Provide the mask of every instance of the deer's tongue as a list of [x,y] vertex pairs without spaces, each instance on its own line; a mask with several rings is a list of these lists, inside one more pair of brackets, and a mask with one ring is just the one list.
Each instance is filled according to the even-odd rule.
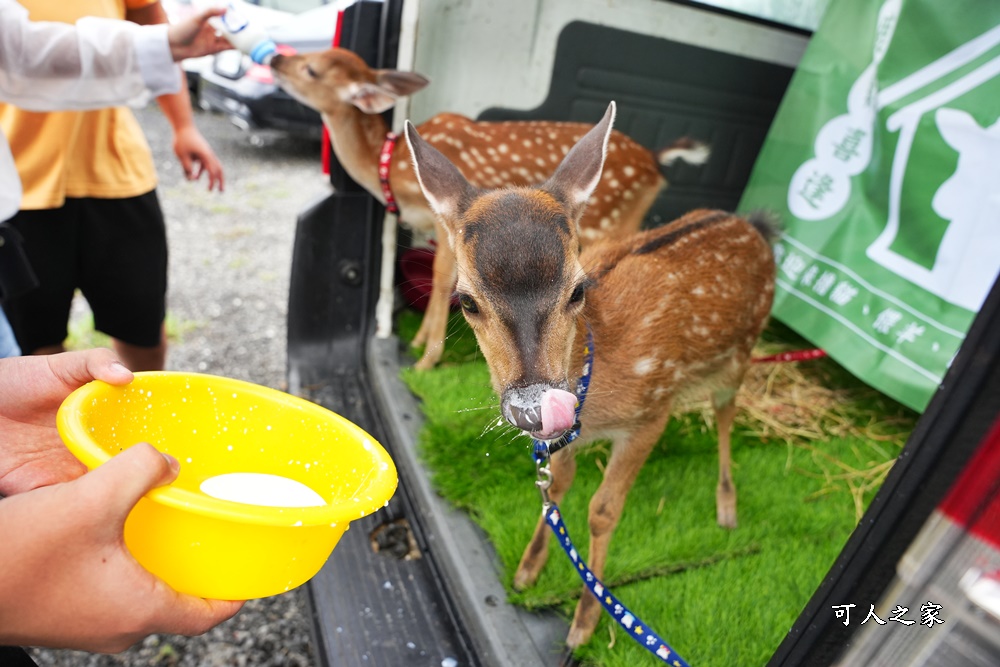
[[555,437],[572,428],[575,422],[575,414],[576,396],[569,392],[557,389],[549,389],[542,395],[541,402],[542,432],[537,435],[543,440],[548,436]]

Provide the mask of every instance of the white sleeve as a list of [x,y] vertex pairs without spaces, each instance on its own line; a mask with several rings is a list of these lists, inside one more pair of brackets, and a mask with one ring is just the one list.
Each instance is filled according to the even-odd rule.
[[180,69],[173,63],[168,42],[166,25],[142,26],[125,21],[95,18],[82,18],[75,26],[53,22],[34,22],[29,20],[27,10],[14,0],[0,0],[0,99],[28,110],[92,109],[125,104],[144,104],[152,97],[177,92],[180,87]]

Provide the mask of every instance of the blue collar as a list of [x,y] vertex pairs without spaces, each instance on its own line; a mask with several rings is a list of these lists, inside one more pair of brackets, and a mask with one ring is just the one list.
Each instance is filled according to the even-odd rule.
[[536,463],[544,462],[553,454],[578,438],[581,430],[580,415],[582,411],[591,379],[594,351],[593,335],[589,324],[587,324],[587,339],[584,351],[585,357],[581,376],[577,384],[575,392],[577,399],[575,407],[575,422],[572,428],[568,431],[558,440],[551,443],[537,439],[533,440],[534,446],[534,456]]

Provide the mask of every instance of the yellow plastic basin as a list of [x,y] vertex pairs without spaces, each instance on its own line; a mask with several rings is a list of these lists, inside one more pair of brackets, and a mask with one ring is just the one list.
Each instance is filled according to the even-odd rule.
[[[125,541],[132,554],[147,569],[181,592],[209,598],[239,600],[277,595],[307,581],[320,570],[350,522],[385,506],[397,486],[396,468],[383,447],[357,425],[309,401],[262,386],[223,377],[179,372],[137,372],[133,383],[119,388],[96,380],[76,390],[62,403],[57,418],[58,429],[69,450],[91,470],[138,442],[146,442],[180,460],[180,474],[172,484],[152,490],[140,500],[125,524]],[[229,473],[254,473],[280,476],[305,485],[322,497],[326,505],[307,507],[272,507],[218,499],[200,491],[204,480]]]

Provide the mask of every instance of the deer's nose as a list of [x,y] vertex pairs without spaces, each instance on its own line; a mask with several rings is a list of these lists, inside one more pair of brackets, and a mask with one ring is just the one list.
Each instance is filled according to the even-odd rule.
[[542,397],[546,390],[552,389],[549,385],[541,383],[535,383],[525,386],[510,387],[503,392],[501,403],[502,413],[507,421],[516,427],[527,433],[538,433],[542,428]]
[[546,440],[557,438],[573,426],[575,419],[574,407],[576,399],[575,395],[547,384],[534,384],[526,387],[513,388],[504,393],[502,404],[503,414],[509,423],[536,438]]
[[514,426],[526,432],[533,433],[540,431],[542,427],[541,409],[540,406],[528,407],[520,407],[511,405],[509,409],[510,415],[510,420]]

